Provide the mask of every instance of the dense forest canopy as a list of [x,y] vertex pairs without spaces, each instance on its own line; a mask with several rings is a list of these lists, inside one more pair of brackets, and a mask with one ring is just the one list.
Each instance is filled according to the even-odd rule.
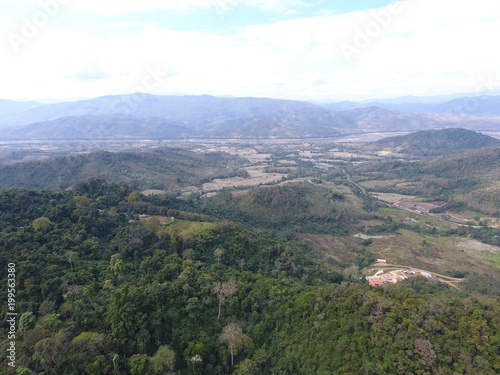
[[[415,278],[384,288],[369,287],[350,269],[336,270],[321,263],[313,248],[289,233],[241,224],[208,215],[208,204],[216,205],[217,201],[180,200],[170,196],[144,196],[128,186],[111,184],[96,179],[76,184],[72,191],[44,191],[5,189],[0,191],[0,256],[3,264],[14,263],[17,277],[16,310],[19,314],[16,336],[16,367],[19,374],[404,374],[494,374],[499,372],[500,312],[498,297],[461,292],[423,278]],[[304,194],[305,186],[293,191],[288,188],[251,192],[246,199],[269,205],[308,208],[308,204],[298,202],[297,195]],[[9,346],[7,321],[3,321],[1,346],[4,354]],[[4,356],[1,364],[6,373],[15,373]],[[343,200],[343,196],[326,197],[334,203]],[[1,278],[6,279],[7,268],[2,267]],[[4,316],[8,313],[4,304],[1,309]]]

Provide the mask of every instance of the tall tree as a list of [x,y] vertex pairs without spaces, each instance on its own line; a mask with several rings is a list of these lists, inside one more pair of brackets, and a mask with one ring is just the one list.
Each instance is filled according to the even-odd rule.
[[232,296],[236,293],[238,289],[237,284],[232,280],[221,283],[216,283],[213,287],[213,293],[216,294],[218,301],[218,321],[221,317],[221,311],[222,305],[228,302]]
[[245,347],[252,347],[252,341],[249,336],[243,334],[242,328],[238,325],[234,323],[230,323],[224,327],[220,336],[220,341],[228,346],[228,350],[231,356],[231,365],[234,365],[234,356],[237,355],[240,350]]

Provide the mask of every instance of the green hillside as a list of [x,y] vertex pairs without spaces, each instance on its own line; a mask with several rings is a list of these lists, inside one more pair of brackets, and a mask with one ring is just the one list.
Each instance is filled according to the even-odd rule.
[[196,153],[181,149],[169,148],[159,148],[138,152],[122,152],[116,153],[100,151],[82,155],[61,157],[45,161],[26,162],[13,165],[0,167],[0,187],[14,187],[44,189],[65,189],[72,186],[78,181],[90,178],[99,178],[110,182],[132,184],[142,188],[153,188],[175,192],[178,187],[193,185],[198,186],[214,178],[226,177],[236,175],[244,160],[237,157],[222,153]]
[[[143,374],[211,375],[274,374],[477,374],[494,375],[500,370],[498,347],[500,340],[500,304],[496,296],[472,296],[419,277],[382,288],[369,287],[350,272],[341,273],[326,266],[311,247],[293,237],[196,214],[199,203],[167,196],[142,196],[129,187],[94,182],[79,184],[71,191],[0,190],[0,258],[5,267],[0,268],[0,277],[5,281],[9,272],[16,274],[15,310],[18,314],[15,337],[17,373],[10,365],[6,354],[0,358],[2,374]],[[285,190],[271,193],[253,192],[247,199],[276,207],[280,205],[305,208],[294,196],[300,198],[300,191]],[[5,353],[9,348],[9,326],[5,320],[0,327],[0,346]],[[494,279],[474,280],[481,287]],[[3,303],[0,312],[6,317],[8,305]]]
[[500,213],[499,187],[500,175],[500,148],[482,148],[482,149],[456,154],[429,158],[419,162],[392,161],[380,163],[367,163],[356,167],[357,173],[365,177],[360,177],[359,181],[368,180],[401,180],[406,182],[395,185],[388,185],[384,188],[376,191],[380,191],[422,196],[430,198],[439,196],[454,199],[463,203],[471,208],[492,214]]
[[344,195],[308,182],[268,187],[260,187],[252,189],[249,193],[239,199],[235,200],[235,209],[246,214],[257,222],[264,223],[278,228],[282,227],[295,228],[302,231],[330,231],[347,227],[344,225],[356,223],[361,219],[369,218],[370,214],[362,209],[356,197]]
[[500,147],[500,140],[469,130],[458,128],[450,128],[452,129],[432,130],[421,131],[402,136],[392,137],[385,138],[370,144],[366,147],[367,150],[386,151],[390,151],[396,153],[420,156],[433,156],[459,153],[486,147]]

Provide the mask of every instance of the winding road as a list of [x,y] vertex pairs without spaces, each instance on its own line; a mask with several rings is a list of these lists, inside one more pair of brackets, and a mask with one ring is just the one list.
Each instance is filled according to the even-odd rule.
[[357,187],[362,191],[364,195],[367,195],[367,193],[365,189],[361,186],[352,180],[351,178],[344,168],[342,170],[344,174],[345,174],[347,178],[351,183]]

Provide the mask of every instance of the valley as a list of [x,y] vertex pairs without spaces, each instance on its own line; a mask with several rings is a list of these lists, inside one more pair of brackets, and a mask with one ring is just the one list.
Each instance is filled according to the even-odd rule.
[[[392,153],[373,148],[379,141],[393,135],[401,137],[401,133],[357,134],[353,139],[340,138],[328,139],[266,139],[250,140],[228,139],[222,140],[200,139],[187,141],[119,140],[95,142],[92,147],[105,148],[117,157],[127,152],[148,158],[151,150],[174,147],[190,158],[216,153],[234,156],[233,172],[217,170],[215,174],[186,179],[186,168],[197,168],[187,160],[182,162],[187,166],[180,169],[163,168],[158,162],[134,166],[132,159],[112,168],[122,171],[122,180],[112,177],[115,182],[135,182],[144,194],[151,195],[175,193],[184,199],[200,198],[219,206],[223,196],[225,204],[246,215],[257,215],[257,211],[245,202],[259,191],[287,188],[284,199],[302,189],[301,199],[311,200],[309,219],[299,219],[284,214],[283,219],[305,240],[317,248],[325,259],[339,269],[354,261],[356,246],[365,241],[336,235],[340,225],[347,234],[357,230],[374,237],[363,249],[377,258],[387,258],[392,264],[408,264],[434,272],[451,272],[456,269],[462,269],[466,272],[485,272],[500,275],[495,253],[456,247],[472,235],[493,244],[498,244],[499,221],[496,215],[468,206],[463,201],[466,190],[459,186],[445,190],[422,190],[406,171],[405,166],[415,168],[415,164],[430,165],[440,159],[427,159],[413,155],[399,154],[396,159]],[[99,166],[101,157],[92,150],[78,151],[86,143],[74,143],[38,141],[32,142],[4,143],[2,147],[18,147],[28,154],[34,152],[44,159],[60,154],[87,155],[92,158],[93,168],[84,167],[87,173],[79,178],[98,177],[108,179],[106,170]],[[58,186],[68,186],[57,167],[47,181],[57,181]],[[496,182],[487,170],[475,178],[488,186],[487,179],[494,187]],[[429,178],[428,184],[446,187],[443,176]],[[26,172],[26,163],[12,164],[10,168],[21,168],[15,172],[18,177]],[[329,215],[347,223],[328,223]],[[494,195],[491,202],[482,202],[490,208],[498,203]],[[137,167],[146,178],[135,179]],[[162,170],[172,174],[166,179],[160,176]],[[265,208],[259,215],[267,223]],[[325,224],[311,224],[318,220],[327,220]],[[164,163],[171,163],[168,151]],[[323,202],[319,196],[333,196]],[[36,160],[34,154],[26,159]],[[300,220],[310,221],[299,225]],[[27,174],[24,181],[31,179]],[[479,236],[484,231],[488,234]]]

